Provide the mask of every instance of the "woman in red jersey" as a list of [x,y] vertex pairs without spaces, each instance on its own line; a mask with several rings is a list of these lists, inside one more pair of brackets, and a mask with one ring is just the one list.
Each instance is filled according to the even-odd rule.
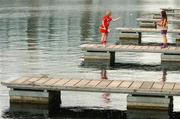
[[108,34],[110,31],[109,26],[111,21],[115,21],[119,19],[121,17],[115,18],[117,19],[112,19],[112,12],[110,9],[109,12],[108,10],[103,18],[102,23],[100,27],[100,31],[102,35],[101,38],[101,44],[104,46],[106,46]]

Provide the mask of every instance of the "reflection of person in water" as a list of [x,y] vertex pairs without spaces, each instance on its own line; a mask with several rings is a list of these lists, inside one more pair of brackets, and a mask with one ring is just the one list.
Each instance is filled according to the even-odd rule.
[[167,70],[165,69],[163,69],[162,81],[164,82],[168,79],[166,79],[167,74]]
[[107,76],[106,71],[107,70],[103,69],[101,71],[101,79],[108,79]]
[[[110,93],[103,93],[102,96],[104,100],[105,103],[110,103],[111,102],[110,99]],[[101,72],[101,79],[106,80],[108,79],[106,70],[104,69],[102,69]]]

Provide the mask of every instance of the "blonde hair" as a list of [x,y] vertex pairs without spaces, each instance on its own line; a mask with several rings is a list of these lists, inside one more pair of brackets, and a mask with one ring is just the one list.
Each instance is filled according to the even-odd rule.
[[111,10],[107,10],[109,11],[106,11],[106,16],[111,16],[112,15],[112,11]]

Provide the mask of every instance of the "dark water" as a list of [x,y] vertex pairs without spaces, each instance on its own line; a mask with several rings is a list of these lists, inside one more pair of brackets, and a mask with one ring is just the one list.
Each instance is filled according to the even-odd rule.
[[[81,57],[83,54],[79,47],[80,44],[88,42],[99,43],[100,37],[98,30],[101,21],[99,20],[107,9],[112,9],[114,17],[121,16],[120,20],[111,24],[112,31],[109,35],[109,39],[108,43],[116,43],[118,39],[118,32],[113,29],[116,27],[133,27],[137,26],[136,18],[146,16],[150,13],[155,12],[159,12],[160,8],[165,7],[176,7],[180,4],[179,0],[110,0],[28,0],[0,0],[0,81],[5,81],[14,79],[21,76],[28,75],[45,74],[54,77],[63,77],[93,79],[97,79],[101,78],[101,67],[95,65],[83,66]],[[105,118],[122,118],[120,119],[151,118],[155,119],[160,117],[169,118],[178,118],[180,109],[180,97],[174,97],[174,103],[173,112],[169,113],[168,112],[146,111],[139,112],[135,110],[127,110],[126,94],[109,94],[97,93],[75,92],[62,92],[62,110],[56,115],[51,115],[46,108],[34,107],[15,106],[9,104],[9,89],[0,85],[0,117],[9,119],[13,118],[17,119],[26,118],[34,118],[38,119],[43,118],[54,119],[58,118],[63,119],[81,119],[85,118],[90,119],[94,118],[98,119]],[[161,64],[160,59],[160,54],[144,53],[116,53],[116,63],[115,67],[106,68],[108,79],[139,80],[160,81],[165,80],[170,82],[179,81],[179,77],[180,69],[178,65],[171,65]],[[158,34],[143,34],[143,43],[152,43],[154,42],[161,43],[163,38]],[[174,42],[173,34],[168,34],[168,38],[170,43]],[[171,28],[179,28],[179,24],[175,24],[168,26]]]

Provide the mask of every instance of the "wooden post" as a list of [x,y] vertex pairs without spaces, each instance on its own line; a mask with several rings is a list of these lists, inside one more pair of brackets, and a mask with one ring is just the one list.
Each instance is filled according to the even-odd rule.
[[142,32],[138,32],[139,36],[139,42],[137,43],[141,44],[142,34]]
[[51,116],[52,115],[58,113],[60,111],[61,99],[61,92],[59,91],[48,91],[49,95],[49,106],[48,104],[49,108],[49,112]]
[[110,66],[114,66],[115,62],[115,52],[110,52]]
[[173,109],[173,96],[169,96],[170,101],[169,106],[169,111],[168,109],[170,115],[171,113],[172,115]]

